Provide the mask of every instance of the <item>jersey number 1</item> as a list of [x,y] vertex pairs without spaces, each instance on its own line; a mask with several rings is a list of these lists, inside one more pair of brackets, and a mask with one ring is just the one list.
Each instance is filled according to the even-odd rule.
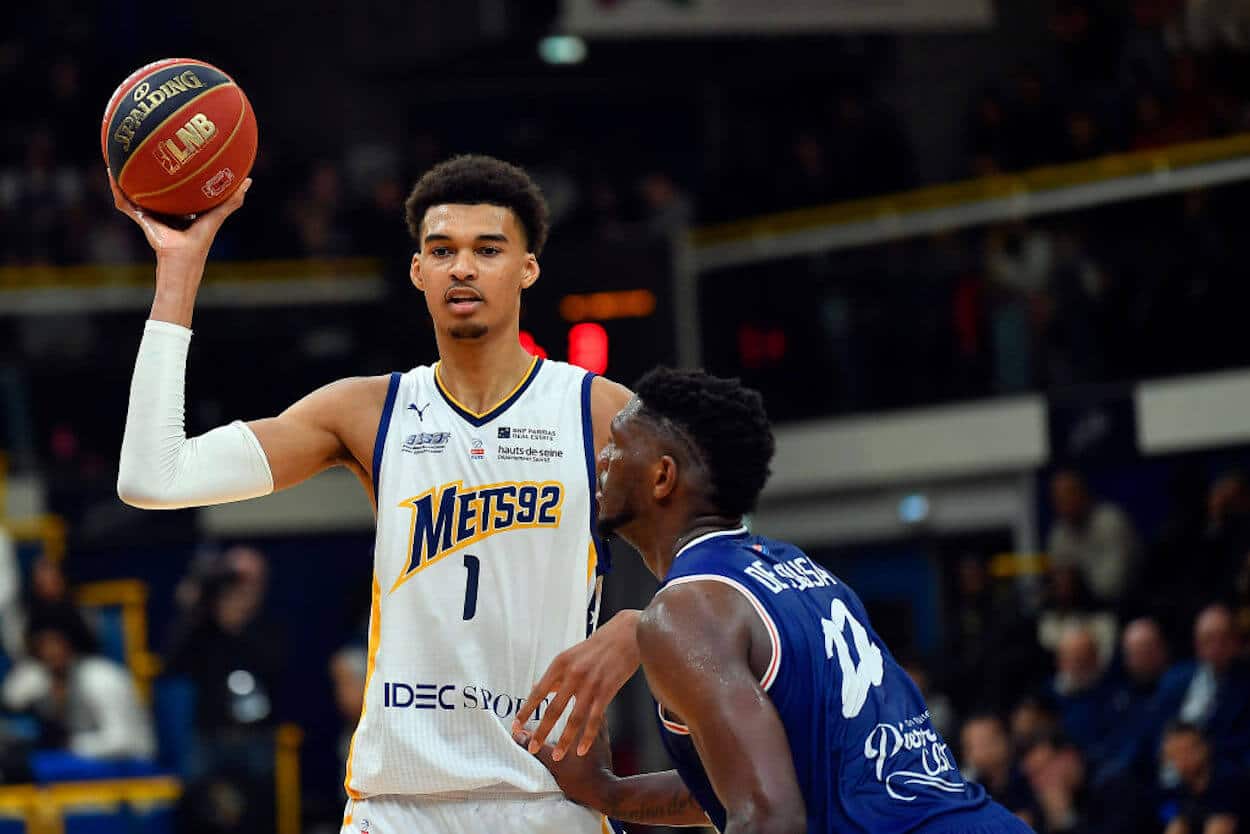
[[463,612],[463,620],[470,620],[475,616],[477,603],[480,569],[480,558],[470,554],[464,554],[464,565],[467,571],[466,591]]
[[[880,685],[883,677],[883,658],[880,650],[869,638],[865,628],[848,609],[841,599],[835,598],[831,604],[830,619],[822,619],[827,658],[831,660],[836,652],[842,676],[841,696],[843,717],[849,719],[858,716],[864,705],[871,687]],[[848,623],[859,660],[857,664],[852,658],[844,631]]]

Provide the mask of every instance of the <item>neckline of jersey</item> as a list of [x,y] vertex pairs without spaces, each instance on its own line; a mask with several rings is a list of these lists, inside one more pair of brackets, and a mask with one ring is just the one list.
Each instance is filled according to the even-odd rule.
[[459,402],[443,383],[439,370],[442,361],[436,362],[433,368],[433,376],[436,388],[450,407],[465,420],[479,427],[499,416],[518,399],[537,375],[539,369],[543,363],[541,357],[535,356],[524,374],[512,391],[493,407],[483,412],[475,412]]
[[674,556],[674,562],[690,549],[711,539],[726,536],[734,536],[743,535],[748,533],[747,527],[743,525],[733,529],[714,531],[699,536],[682,546]]

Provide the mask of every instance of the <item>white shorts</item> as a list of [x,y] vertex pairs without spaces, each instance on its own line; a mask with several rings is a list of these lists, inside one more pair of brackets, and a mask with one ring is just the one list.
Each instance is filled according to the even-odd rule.
[[539,797],[464,799],[432,799],[425,797],[379,796],[347,801],[341,834],[492,834],[499,832],[510,834],[612,834],[612,830],[604,816],[569,801],[561,796]]

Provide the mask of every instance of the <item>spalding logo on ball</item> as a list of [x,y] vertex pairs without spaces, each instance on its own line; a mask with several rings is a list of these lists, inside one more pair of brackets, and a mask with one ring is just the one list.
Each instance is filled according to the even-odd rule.
[[145,210],[172,215],[192,215],[202,213],[225,201],[250,173],[257,149],[257,123],[248,99],[231,77],[210,64],[190,59],[166,59],[146,65],[129,76],[112,95],[103,118],[101,141],[106,164],[125,196]]

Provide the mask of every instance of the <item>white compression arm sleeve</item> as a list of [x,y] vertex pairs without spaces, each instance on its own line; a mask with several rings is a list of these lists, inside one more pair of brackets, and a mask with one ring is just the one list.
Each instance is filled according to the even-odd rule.
[[169,322],[147,321],[135,366],[121,451],[117,493],[126,504],[145,509],[172,509],[223,503],[271,494],[274,482],[267,458],[256,436],[246,424],[238,421],[212,430],[196,438],[186,438],[184,411],[186,362],[191,336],[191,330]]

